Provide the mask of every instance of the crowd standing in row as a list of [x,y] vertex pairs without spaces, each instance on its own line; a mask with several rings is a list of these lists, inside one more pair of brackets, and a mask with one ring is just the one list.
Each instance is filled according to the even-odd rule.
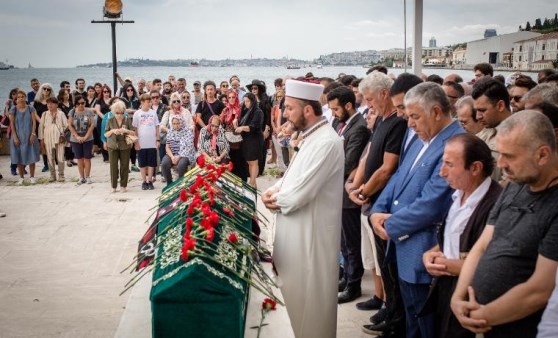
[[[374,270],[375,294],[372,299],[354,304],[361,310],[379,309],[363,327],[363,332],[383,337],[474,337],[479,333],[492,337],[548,337],[557,336],[558,290],[553,293],[558,275],[558,212],[552,207],[558,199],[558,155],[556,145],[558,125],[558,90],[556,74],[546,71],[539,74],[539,85],[527,76],[514,74],[509,79],[493,77],[491,65],[481,63],[475,67],[475,83],[466,83],[456,74],[423,78],[406,73],[392,79],[380,66],[361,79],[343,75],[336,81],[322,78],[322,109],[316,107],[315,88],[287,82],[286,117],[302,136],[297,152],[284,178],[264,193],[262,199],[267,208],[278,213],[274,258],[291,323],[296,337],[335,337],[335,325],[330,325],[338,304],[354,301],[362,295],[361,280],[365,268]],[[328,121],[342,141],[345,156],[341,174],[335,164],[337,151],[333,137],[321,129],[324,121]],[[335,182],[342,175],[345,184],[338,214],[329,213],[334,200],[330,193],[337,189],[324,181]],[[329,254],[334,247],[340,247],[343,265],[339,272],[332,268],[337,259]],[[339,246],[330,242],[338,220],[341,235]],[[338,280],[337,296],[330,290],[332,277]],[[325,148],[332,162],[316,157]]]
[[[11,160],[22,181],[28,165],[33,184],[35,165],[39,160],[39,143],[43,148],[44,171],[50,170],[52,179],[64,180],[64,164],[73,165],[76,159],[80,176],[78,184],[91,183],[91,160],[95,145],[110,164],[111,188],[126,191],[129,170],[140,170],[144,189],[152,189],[159,165],[165,182],[173,182],[172,167],[182,176],[198,155],[217,163],[233,161],[235,174],[256,188],[256,177],[262,174],[268,150],[287,180],[281,180],[262,197],[267,207],[282,214],[277,218],[304,226],[328,215],[324,223],[336,220],[335,207],[313,205],[324,213],[302,211],[308,203],[319,202],[318,194],[331,194],[316,177],[329,177],[324,169],[336,173],[338,150],[334,140],[342,140],[344,154],[342,176],[344,186],[331,201],[339,201],[340,238],[332,232],[296,230],[304,237],[297,248],[304,248],[319,236],[319,250],[332,250],[331,239],[339,242],[340,254],[315,253],[303,250],[297,263],[288,251],[295,238],[285,232],[283,251],[276,241],[277,261],[287,307],[296,337],[335,336],[335,325],[325,325],[309,312],[335,315],[337,304],[352,302],[362,296],[361,281],[365,269],[373,270],[375,293],[371,299],[355,304],[361,310],[378,310],[363,327],[364,332],[385,337],[474,337],[475,333],[484,333],[486,337],[536,337],[556,336],[558,294],[554,290],[558,258],[558,214],[552,206],[558,198],[558,157],[556,147],[558,124],[558,74],[549,71],[539,72],[539,84],[519,73],[507,78],[494,76],[491,65],[481,64],[474,67],[475,83],[464,83],[459,75],[419,77],[409,74],[388,77],[386,68],[375,67],[362,79],[340,73],[338,80],[311,76],[288,81],[293,89],[284,90],[282,78],[275,81],[275,95],[268,96],[266,83],[254,79],[245,91],[236,75],[218,85],[212,81],[194,82],[194,91],[186,91],[186,79],[139,81],[136,88],[129,79],[121,80],[120,94],[112,98],[109,86],[99,84],[86,88],[84,79],[76,79],[76,89],[71,93],[69,83],[63,81],[58,97],[54,97],[52,85],[33,80],[30,94],[14,88],[6,107],[10,130]],[[335,275],[339,293],[329,290],[332,265],[337,270],[339,255],[343,264]],[[319,306],[309,306],[316,291],[321,291]],[[295,83],[303,81],[314,85],[309,90]],[[322,276],[328,290],[318,287]],[[330,141],[320,143],[317,134]],[[298,153],[309,157],[295,160]],[[548,300],[547,313],[540,320]]]

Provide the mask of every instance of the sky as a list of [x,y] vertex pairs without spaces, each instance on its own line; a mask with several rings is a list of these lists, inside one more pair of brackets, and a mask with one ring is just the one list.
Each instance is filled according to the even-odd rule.
[[[250,0],[124,0],[123,20],[135,20],[134,24],[117,25],[117,59],[142,58],[163,60],[172,59],[280,58],[284,57],[310,60],[334,52],[397,48],[404,47],[404,0],[262,0],[258,1]],[[91,20],[101,20],[104,0],[19,0],[15,1],[2,1],[0,16],[0,60],[19,67],[26,67],[29,62],[36,68],[65,67],[111,61],[110,24],[92,24]],[[553,18],[558,9],[555,0],[516,1],[494,0],[424,0],[423,19],[423,46],[428,46],[428,40],[434,35],[438,46],[442,46],[481,39],[486,28],[495,28],[499,34],[515,32],[529,20],[532,25],[536,18]],[[414,0],[407,0],[407,45],[411,46],[414,6]]]

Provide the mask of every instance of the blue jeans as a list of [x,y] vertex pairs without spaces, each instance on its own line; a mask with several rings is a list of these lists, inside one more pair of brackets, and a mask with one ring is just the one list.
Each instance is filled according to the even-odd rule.
[[434,313],[432,313],[418,317],[417,315],[425,304],[429,290],[429,284],[419,284],[409,283],[399,278],[400,289],[406,314],[406,338],[435,338],[435,332]]

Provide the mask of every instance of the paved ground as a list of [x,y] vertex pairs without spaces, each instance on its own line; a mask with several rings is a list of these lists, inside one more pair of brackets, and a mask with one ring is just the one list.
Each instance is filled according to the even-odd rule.
[[[16,177],[9,174],[9,156],[0,156],[0,172],[4,177],[0,182],[0,212],[6,212],[8,217],[0,218],[0,338],[23,337],[134,337],[150,337],[149,326],[142,318],[149,318],[148,279],[124,295],[118,296],[129,276],[119,272],[130,262],[135,253],[138,239],[145,231],[148,217],[163,184],[157,181],[155,191],[141,191],[139,174],[131,173],[128,193],[110,193],[108,166],[98,156],[93,159],[92,172],[93,184],[76,186],[77,168],[66,168],[66,182],[38,184],[34,186],[15,186]],[[355,310],[354,303],[339,305],[338,326],[338,337],[370,337],[359,330],[371,314]],[[268,316],[270,325],[265,328],[264,337],[289,337],[290,329],[285,309],[281,308]],[[369,275],[365,279],[363,300],[370,296],[372,286]],[[258,179],[259,188],[264,189],[274,181],[268,177]],[[40,173],[42,165],[38,165],[37,179],[44,183],[49,173]],[[262,299],[253,293],[252,302],[258,306]],[[128,330],[131,326],[140,329],[133,332]],[[255,336],[253,332],[248,332],[247,337]],[[267,233],[268,238],[272,237],[270,228]]]

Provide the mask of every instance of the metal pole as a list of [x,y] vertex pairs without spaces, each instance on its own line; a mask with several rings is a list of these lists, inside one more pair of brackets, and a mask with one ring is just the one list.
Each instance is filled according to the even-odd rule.
[[117,93],[117,75],[116,77],[117,69],[117,65],[116,44],[116,30],[115,28],[116,24],[115,22],[111,22],[111,26],[112,46],[112,53],[113,73],[113,81],[114,95],[118,94]]
[[407,50],[406,27],[406,0],[402,1],[404,2],[404,71],[407,72],[408,59]]
[[413,50],[413,61],[412,59],[413,73],[420,77],[422,72],[422,43],[423,9],[423,0],[414,0],[415,5],[414,12],[414,27]]

